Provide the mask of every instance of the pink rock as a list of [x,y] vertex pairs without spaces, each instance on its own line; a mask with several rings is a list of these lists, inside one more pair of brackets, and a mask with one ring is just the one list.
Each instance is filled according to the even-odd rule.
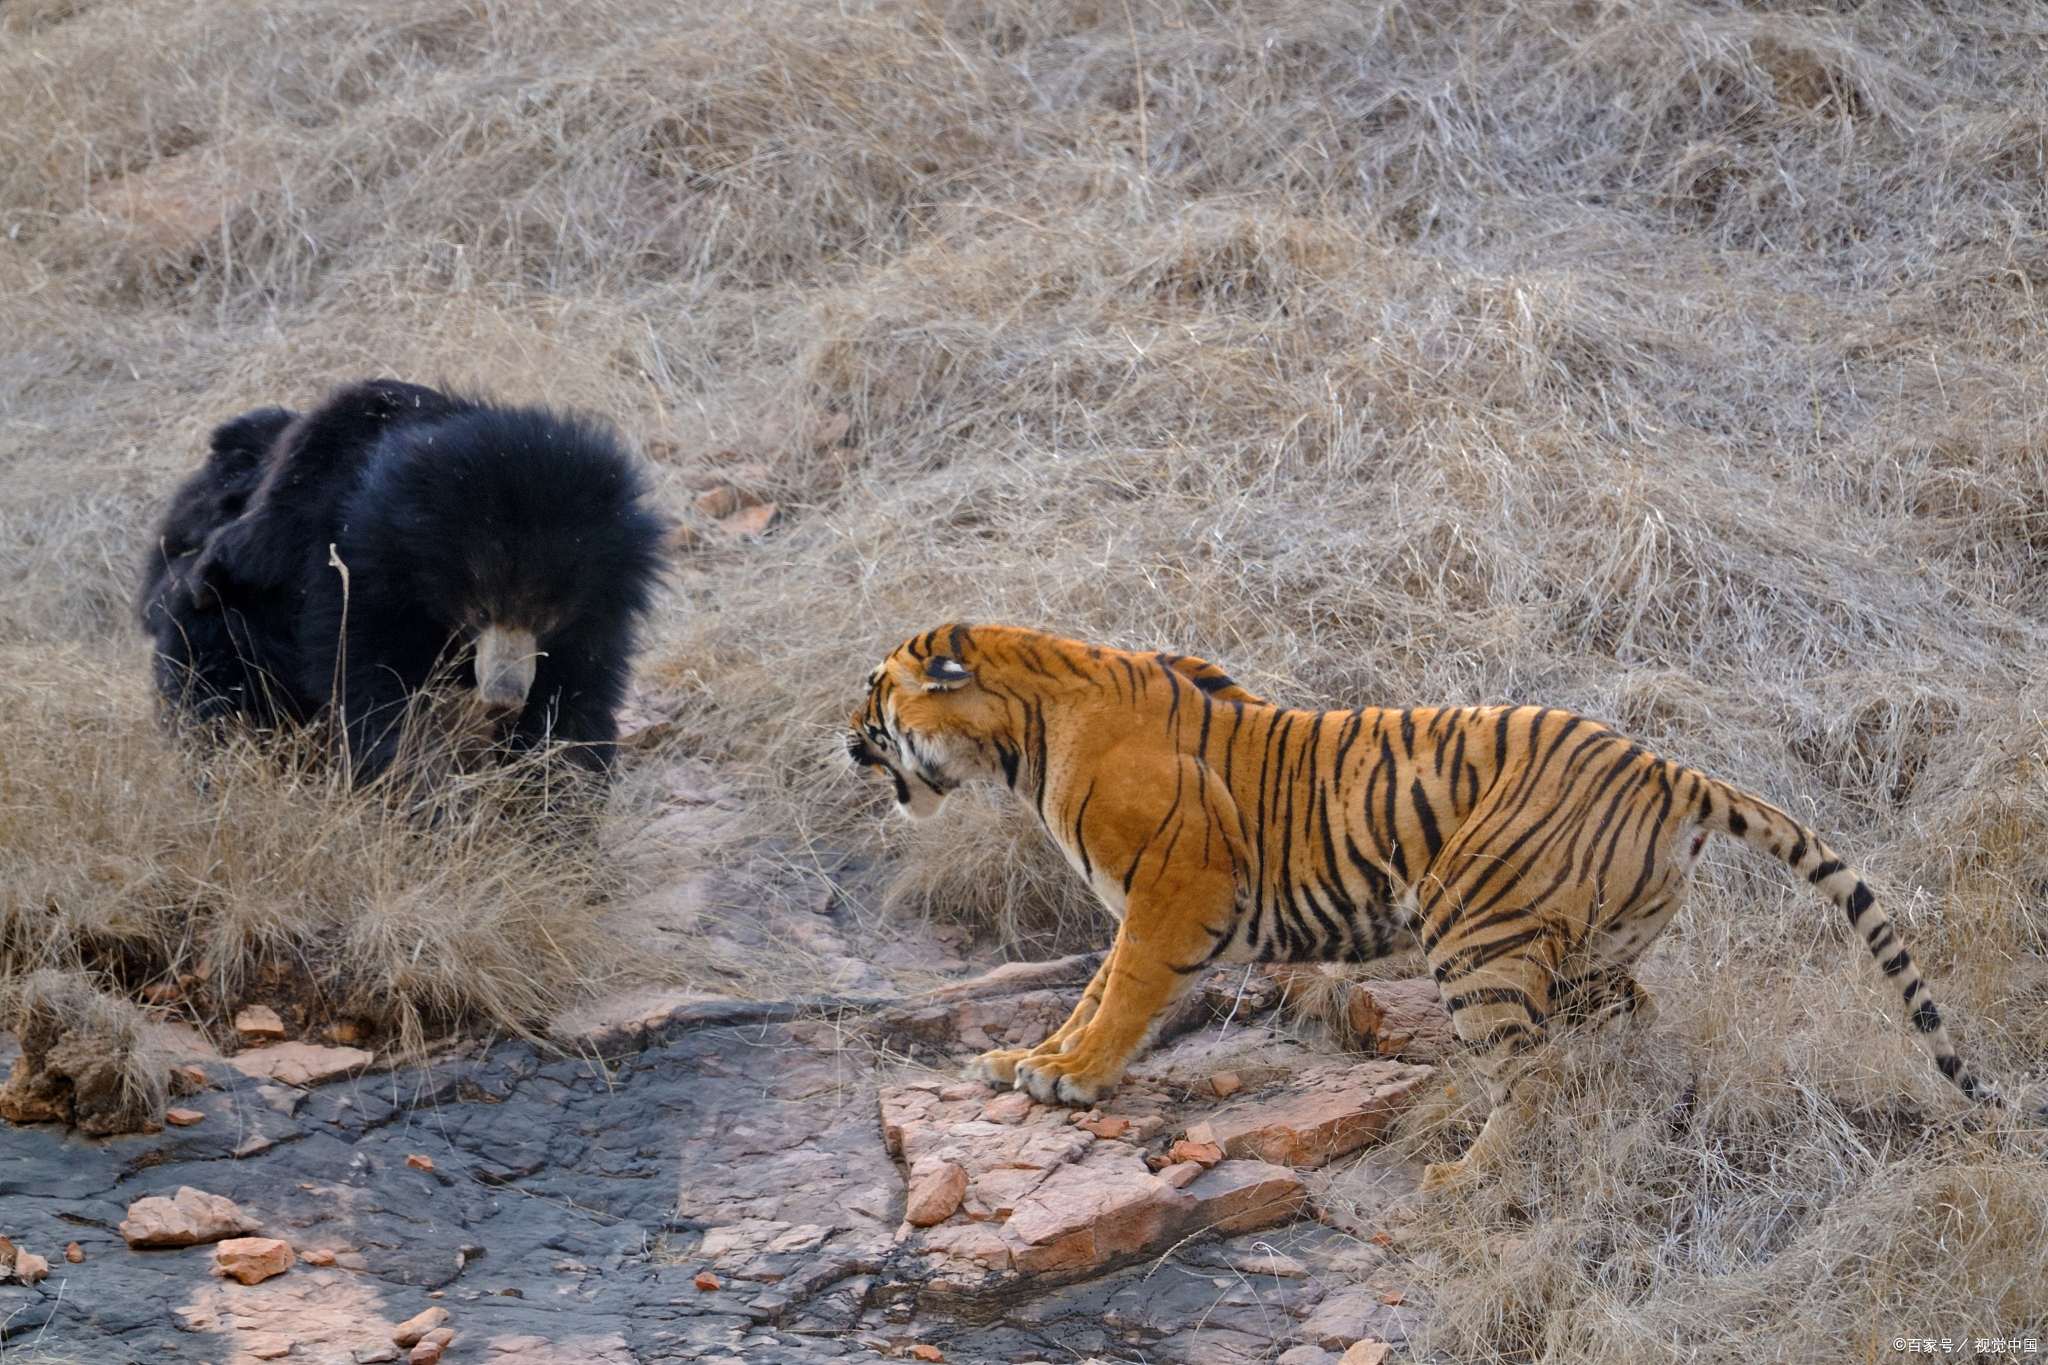
[[243,1009],[235,1016],[234,1027],[246,1044],[280,1041],[285,1037],[285,1027],[280,1016],[268,1006],[254,1005]]
[[1314,1168],[1377,1139],[1414,1100],[1435,1073],[1433,1067],[1371,1061],[1325,1077],[1319,1084],[1220,1115],[1210,1121],[1189,1127],[1187,1141],[1194,1144],[1214,1144],[1228,1157],[1253,1159],[1299,1168]]
[[1015,1125],[1022,1123],[1030,1114],[1033,1102],[1029,1093],[1021,1091],[1011,1091],[998,1095],[983,1106],[980,1116],[983,1121]]
[[1349,992],[1348,1023],[1361,1045],[1384,1056],[1406,1055],[1430,1060],[1454,1050],[1458,1042],[1450,1017],[1443,1007],[1436,982],[1430,977],[1353,984]]
[[1194,1208],[1194,1199],[1148,1172],[1135,1148],[1103,1145],[1084,1162],[1055,1168],[1029,1195],[1020,1200],[1005,1230],[1028,1249],[1016,1254],[1016,1265],[1027,1273],[1065,1270],[1104,1263],[1119,1255],[1136,1252],[1164,1237],[1180,1215]]
[[186,1186],[180,1188],[172,1198],[148,1197],[132,1203],[119,1229],[130,1247],[172,1247],[202,1244],[257,1230],[262,1224],[244,1213],[229,1199]]
[[265,1360],[284,1358],[292,1353],[297,1344],[297,1339],[289,1335],[270,1333],[253,1333],[237,1343],[242,1352],[256,1359]]
[[1198,1162],[1184,1161],[1165,1167],[1157,1173],[1160,1179],[1177,1188],[1185,1188],[1201,1176],[1207,1168]]
[[926,1234],[919,1249],[919,1254],[955,1257],[989,1271],[1005,1271],[1012,1268],[1015,1246],[1014,1240],[987,1224],[970,1222],[943,1227],[936,1227]]
[[959,1208],[968,1186],[968,1175],[963,1167],[951,1161],[937,1161],[921,1167],[913,1173],[910,1183],[905,1219],[914,1226],[929,1226],[944,1221]]
[[1185,1193],[1196,1201],[1194,1225],[1225,1236],[1252,1231],[1293,1220],[1308,1211],[1308,1195],[1304,1183],[1293,1170],[1259,1161],[1227,1160],[1206,1171],[1185,1187]]
[[321,1084],[359,1070],[374,1060],[373,1053],[350,1047],[329,1047],[299,1042],[289,1042],[243,1052],[230,1059],[230,1064],[247,1076],[302,1087]]
[[252,1285],[286,1272],[295,1262],[295,1254],[287,1242],[272,1238],[236,1238],[220,1242],[216,1248],[214,1274],[235,1279],[246,1285]]
[[391,1333],[392,1341],[402,1347],[411,1347],[418,1343],[430,1332],[446,1323],[452,1317],[447,1309],[433,1305],[396,1326]]

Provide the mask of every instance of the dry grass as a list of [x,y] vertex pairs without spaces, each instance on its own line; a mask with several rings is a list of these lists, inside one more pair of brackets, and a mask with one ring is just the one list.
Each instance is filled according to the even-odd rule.
[[[854,867],[852,893],[996,925],[1021,945],[1101,931],[1083,894],[999,806],[910,832],[827,759],[865,668],[908,633],[959,616],[1206,653],[1291,703],[1536,700],[1586,709],[1813,819],[1879,883],[1983,1069],[2028,1084],[2048,1069],[2041,618],[2048,596],[2048,438],[2040,287],[2048,283],[2048,15],[2000,0],[1742,5],[1693,0],[1241,4],[866,0],[851,4],[322,0],[278,11],[246,0],[17,2],[0,10],[0,329],[1,629],[11,643],[5,761],[93,819],[38,816],[9,847],[13,901],[84,925],[163,910],[87,873],[109,851],[207,847],[189,773],[150,730],[124,598],[151,511],[220,416],[376,370],[597,408],[656,453],[673,498],[732,479],[782,503],[781,528],[758,544],[707,538],[657,625],[646,672],[684,716],[685,745],[747,774],[774,833]],[[1647,1043],[1589,1043],[1542,1179],[1509,1202],[1439,1210],[1447,1356],[1464,1359],[1808,1358],[1821,1343],[2048,1333],[2040,1163],[1950,1129],[1957,1110],[1823,906],[1776,871],[1723,850],[1653,962],[1666,1019]],[[338,827],[328,933],[349,933],[370,865],[415,918],[468,884],[394,852],[415,836],[256,784],[248,857],[318,861],[306,830]],[[498,851],[511,903],[554,873]],[[1532,1250],[1510,1266],[1474,1259],[1505,1228]],[[1448,1143],[1465,1118],[1423,1115],[1408,1140]],[[1699,1097],[1682,1132],[1663,1120],[1689,1081]],[[840,445],[815,439],[827,410],[851,419]],[[232,922],[262,923],[258,890]]]
[[[0,755],[0,980],[90,970],[137,999],[175,989],[177,1012],[230,1039],[229,1019],[243,1004],[272,1004],[296,1034],[338,1024],[356,1040],[377,1037],[417,1055],[429,1035],[477,1018],[520,1029],[543,1021],[561,1001],[616,970],[616,951],[597,925],[605,883],[587,814],[545,808],[529,775],[516,769],[438,783],[429,804],[401,787],[351,791],[342,766],[325,762],[319,736],[282,755],[244,740],[210,753],[176,746],[154,727],[146,677],[127,668],[132,652],[15,650],[0,688],[0,729],[10,740]],[[124,1029],[138,1011],[124,1002]]]

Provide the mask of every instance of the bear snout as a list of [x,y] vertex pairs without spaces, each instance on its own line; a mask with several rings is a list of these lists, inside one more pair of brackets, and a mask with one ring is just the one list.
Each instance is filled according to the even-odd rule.
[[534,632],[525,629],[492,624],[479,633],[475,648],[475,668],[478,698],[486,709],[496,714],[522,710],[536,674],[539,652]]

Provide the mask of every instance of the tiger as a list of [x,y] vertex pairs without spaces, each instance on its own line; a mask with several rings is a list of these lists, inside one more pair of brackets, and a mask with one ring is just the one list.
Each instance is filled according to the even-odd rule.
[[1060,851],[1119,924],[1112,944],[1069,1018],[1035,1047],[984,1052],[971,1074],[1053,1105],[1087,1106],[1116,1085],[1175,1001],[1214,963],[1362,962],[1419,947],[1463,1046],[1477,1057],[1492,1110],[1462,1158],[1426,1168],[1425,1188],[1453,1189],[1507,1157],[1548,1084],[1543,1045],[1558,1024],[1654,1018],[1654,1003],[1630,970],[1679,910],[1707,837],[1722,833],[1784,863],[1839,907],[1893,988],[1940,1071],[1973,1101],[2000,1103],[1956,1053],[1930,988],[1867,884],[1809,828],[1770,802],[1649,751],[1598,721],[1564,710],[1522,705],[1297,710],[1270,704],[1200,657],[1116,650],[1017,627],[950,623],[909,639],[874,669],[845,741],[853,762],[888,779],[904,815],[930,819],[964,783],[1000,782],[1030,806]]

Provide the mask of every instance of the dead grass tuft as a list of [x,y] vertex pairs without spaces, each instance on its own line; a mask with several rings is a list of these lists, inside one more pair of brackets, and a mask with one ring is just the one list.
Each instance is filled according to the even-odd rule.
[[109,675],[104,661],[77,656],[59,662],[19,658],[0,694],[0,727],[23,740],[0,753],[5,816],[0,825],[0,965],[8,979],[37,971],[93,971],[128,993],[158,1000],[232,1045],[231,1016],[251,1002],[276,1006],[293,1033],[317,1037],[329,1024],[418,1053],[428,1037],[469,1019],[526,1029],[615,968],[615,952],[595,922],[605,889],[596,834],[576,806],[549,809],[521,768],[437,779],[427,806],[403,788],[352,789],[341,766],[326,762],[316,735],[299,751],[240,738],[213,752],[180,745],[157,728],[144,677]]
[[88,977],[45,968],[25,975],[10,974],[0,986],[0,1018],[19,1039],[22,1051],[6,1084],[3,1104],[8,1118],[28,1122],[55,1117],[93,1136],[123,1133],[160,1124],[168,1093],[168,1058],[150,1042],[148,1013]]

